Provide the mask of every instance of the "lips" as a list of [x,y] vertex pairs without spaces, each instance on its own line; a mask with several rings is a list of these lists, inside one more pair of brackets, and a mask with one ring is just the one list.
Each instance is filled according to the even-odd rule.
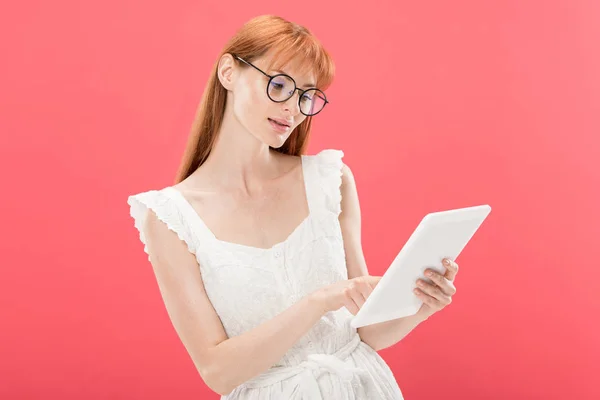
[[291,122],[288,121],[283,119],[277,118],[270,118],[268,119],[278,124],[286,127],[290,127],[291,126]]

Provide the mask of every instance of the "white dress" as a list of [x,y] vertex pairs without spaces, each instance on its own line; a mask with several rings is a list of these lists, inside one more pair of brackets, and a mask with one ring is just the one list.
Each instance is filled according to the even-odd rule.
[[[283,241],[268,249],[263,249],[224,241],[215,237],[181,193],[173,186],[129,196],[128,203],[146,253],[147,249],[142,228],[147,208],[151,208],[159,218],[185,242],[198,261],[207,294],[221,320],[228,338],[239,335],[278,315],[303,297],[321,287],[348,278],[341,229],[338,218],[341,208],[340,184],[343,151],[328,148],[315,155],[301,155],[302,165],[310,215]],[[315,400],[325,399],[346,400],[403,399],[402,394],[391,370],[378,353],[360,339],[356,329],[350,326],[351,313],[344,307],[336,311],[327,313],[270,369],[239,386],[221,400],[257,400],[292,399]]]

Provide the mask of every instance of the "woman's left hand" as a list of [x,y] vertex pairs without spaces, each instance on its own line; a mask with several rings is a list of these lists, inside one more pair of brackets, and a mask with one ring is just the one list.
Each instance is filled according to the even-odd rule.
[[417,313],[418,316],[425,320],[451,303],[452,297],[456,292],[454,281],[458,271],[458,265],[452,260],[448,259],[444,259],[443,264],[446,269],[446,273],[442,275],[434,270],[428,268],[425,272],[425,276],[433,282],[429,283],[421,279],[417,279],[417,287],[414,291],[418,298],[422,300],[423,304]]

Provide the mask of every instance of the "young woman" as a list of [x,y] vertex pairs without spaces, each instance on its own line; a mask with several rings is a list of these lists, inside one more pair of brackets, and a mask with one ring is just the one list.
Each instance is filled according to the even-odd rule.
[[381,277],[369,276],[361,247],[361,225],[358,195],[350,168],[343,163],[341,150],[325,149],[314,155],[304,155],[313,117],[329,104],[324,90],[331,84],[335,70],[330,56],[307,29],[275,16],[260,16],[246,23],[224,48],[205,89],[174,186],[129,196],[128,203],[174,328],[206,384],[225,399],[402,399],[402,394],[390,369],[376,351],[393,345],[424,320],[450,302],[457,265],[449,260],[446,276],[432,275],[434,285],[424,284],[416,291],[425,303],[416,315],[355,330],[349,323]]

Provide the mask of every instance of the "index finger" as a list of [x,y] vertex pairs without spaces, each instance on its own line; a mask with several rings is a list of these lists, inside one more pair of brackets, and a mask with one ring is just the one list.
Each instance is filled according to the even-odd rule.
[[378,284],[382,277],[383,276],[379,276],[365,275],[364,277],[363,275],[363,280],[371,286],[371,288],[374,288]]
[[456,263],[452,260],[448,258],[443,259],[443,264],[446,269],[446,273],[444,275],[448,280],[453,281],[455,278],[458,272],[458,264]]

